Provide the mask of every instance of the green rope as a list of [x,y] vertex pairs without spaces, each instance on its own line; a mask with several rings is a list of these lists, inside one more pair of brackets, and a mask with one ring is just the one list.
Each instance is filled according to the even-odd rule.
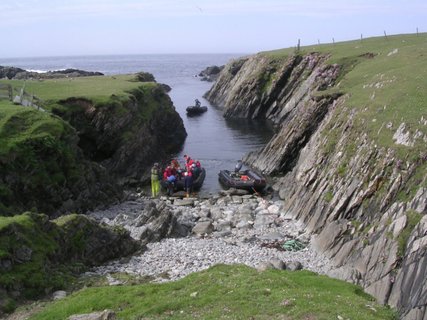
[[305,245],[301,242],[297,240],[288,240],[281,246],[287,251],[297,251],[301,250],[305,248]]

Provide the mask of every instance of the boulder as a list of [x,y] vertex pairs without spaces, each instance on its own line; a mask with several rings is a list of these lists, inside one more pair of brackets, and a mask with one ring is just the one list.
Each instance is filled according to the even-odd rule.
[[214,227],[211,221],[201,221],[203,222],[198,222],[194,227],[192,231],[194,234],[199,235],[209,234],[213,232],[214,231]]
[[96,312],[87,314],[73,315],[68,318],[68,320],[113,320],[117,319],[115,313],[111,310],[105,310],[101,312]]
[[302,264],[300,262],[296,261],[291,261],[286,263],[286,270],[293,271],[302,270],[303,268]]

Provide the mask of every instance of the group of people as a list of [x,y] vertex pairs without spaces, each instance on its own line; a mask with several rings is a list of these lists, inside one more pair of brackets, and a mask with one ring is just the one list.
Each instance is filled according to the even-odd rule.
[[172,195],[175,189],[177,181],[183,180],[184,190],[186,193],[187,197],[192,193],[193,189],[193,181],[198,178],[202,171],[200,161],[195,161],[190,156],[184,155],[184,165],[182,168],[178,160],[174,159],[170,162],[162,172],[160,166],[156,162],[151,170],[151,176],[152,196],[157,197],[160,191],[160,181],[163,180],[167,188],[168,195]]

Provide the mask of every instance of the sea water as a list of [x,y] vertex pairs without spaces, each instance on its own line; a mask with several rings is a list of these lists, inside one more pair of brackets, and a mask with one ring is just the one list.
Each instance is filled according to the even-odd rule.
[[[182,150],[176,156],[182,163],[184,153],[200,161],[207,171],[206,179],[201,191],[205,193],[218,191],[221,187],[218,182],[218,172],[222,169],[233,169],[236,162],[248,152],[261,148],[271,137],[273,133],[271,126],[261,121],[239,120],[227,120],[223,118],[221,109],[210,105],[202,96],[213,84],[202,80],[197,75],[208,66],[221,66],[233,59],[244,55],[242,54],[165,54],[153,55],[144,55],[85,56],[20,58],[0,59],[0,65],[18,67],[28,70],[37,70],[41,72],[71,68],[89,71],[98,71],[108,75],[132,73],[143,71],[153,74],[157,82],[168,84],[172,89],[169,94],[177,111],[181,115],[188,135]],[[196,98],[200,100],[202,105],[208,106],[208,112],[195,117],[187,117],[185,107],[193,105]]]

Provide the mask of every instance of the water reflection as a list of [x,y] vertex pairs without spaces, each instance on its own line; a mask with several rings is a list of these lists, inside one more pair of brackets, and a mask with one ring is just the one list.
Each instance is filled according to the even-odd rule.
[[[233,169],[237,161],[242,158],[247,153],[262,147],[268,142],[273,133],[273,127],[269,122],[265,121],[241,119],[226,119],[223,117],[222,110],[209,104],[209,102],[202,97],[212,84],[201,82],[197,79],[193,79],[193,82],[186,82],[185,85],[174,87],[170,94],[176,108],[183,119],[188,135],[183,148],[181,152],[175,156],[182,161],[184,154],[190,155],[194,159],[201,161],[202,165],[207,169],[207,176],[201,192],[215,192],[221,189],[218,179],[218,172],[223,169]],[[208,111],[198,116],[187,117],[185,109],[190,105],[192,105],[195,98],[198,98],[204,105],[208,106]]]

